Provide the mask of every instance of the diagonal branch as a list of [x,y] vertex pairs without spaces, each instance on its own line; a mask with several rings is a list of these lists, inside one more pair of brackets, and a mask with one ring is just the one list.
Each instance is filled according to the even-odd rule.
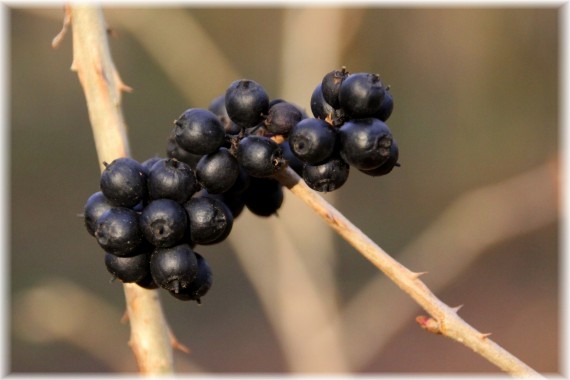
[[[74,5],[70,7],[73,31],[73,59],[72,70],[76,71],[85,94],[91,124],[101,170],[103,170],[103,161],[110,162],[117,158],[130,155],[126,127],[121,109],[121,91],[129,90],[121,81],[111,58],[107,37],[107,30],[101,9],[90,5]],[[173,361],[171,343],[168,327],[163,314],[157,291],[145,289],[134,284],[123,284],[131,329],[130,345],[134,353],[141,373],[152,374],[173,372]]]
[[287,167],[274,176],[295,195],[300,198],[329,224],[333,229],[420,305],[431,317],[419,317],[417,321],[422,327],[429,331],[446,336],[465,345],[504,371],[514,376],[525,377],[540,376],[538,373],[490,339],[487,334],[479,332],[462,319],[457,313],[458,309],[449,307],[435,296],[430,290],[419,278],[423,273],[413,272],[395,260],[324,199],[306,185],[291,168]]

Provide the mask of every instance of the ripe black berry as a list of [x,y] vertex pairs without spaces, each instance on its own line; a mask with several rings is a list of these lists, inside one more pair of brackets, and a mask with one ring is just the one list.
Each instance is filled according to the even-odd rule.
[[379,110],[374,116],[376,118],[380,120],[385,122],[390,116],[393,110],[394,105],[393,101],[393,97],[388,87],[385,90],[385,92],[384,97]]
[[342,108],[349,117],[354,118],[360,118],[371,117],[376,114],[379,110],[384,97],[384,88],[377,74],[363,73],[356,73],[348,76],[342,83],[339,90],[339,101]]
[[126,257],[121,257],[108,253],[105,254],[104,262],[107,269],[114,277],[125,283],[131,283],[143,280],[150,272],[150,253],[144,252],[134,256]]
[[107,165],[101,175],[100,182],[100,187],[102,192],[105,196],[113,205],[125,207],[133,207],[144,199],[146,192],[146,176],[143,168],[139,162],[131,158],[125,157],[116,159]]
[[189,152],[202,155],[214,152],[225,142],[225,131],[223,126],[216,115],[206,109],[192,108],[185,111],[175,122],[175,137],[176,141],[180,147]]
[[288,140],[286,140],[279,144],[283,151],[283,157],[287,162],[287,163],[297,174],[301,176],[304,164],[292,151]]
[[330,192],[339,188],[345,183],[348,177],[350,166],[345,161],[340,158],[336,158],[328,160],[324,163],[317,165],[305,165],[303,171],[303,179],[309,187],[317,191],[324,192]]
[[267,217],[276,214],[283,202],[284,196],[282,185],[276,180],[269,178],[252,178],[249,188],[242,195],[244,199],[246,207],[254,214],[258,216]]
[[161,158],[157,156],[150,158],[142,162],[141,165],[146,176],[147,175],[148,176],[150,170],[155,163],[161,160]]
[[304,118],[300,110],[293,104],[283,101],[277,103],[270,107],[268,115],[264,123],[267,130],[272,133],[277,134],[287,135],[294,125],[295,125]]
[[173,200],[164,198],[151,201],[143,210],[139,219],[139,223],[145,238],[152,244],[157,247],[169,247],[178,244],[185,235],[187,228],[187,216],[184,208],[177,202]]
[[154,164],[150,169],[147,181],[149,199],[153,200],[157,199],[166,198],[174,200],[180,203],[184,203],[196,192],[198,188],[195,176],[193,170],[186,164],[175,159],[161,159]]
[[211,102],[208,108],[208,110],[215,114],[219,119],[223,126],[226,134],[233,135],[237,134],[241,131],[241,127],[240,127],[229,118],[225,105],[225,95],[220,95]]
[[166,154],[168,158],[173,158],[181,162],[185,163],[193,169],[195,168],[197,163],[202,156],[201,154],[195,154],[187,151],[180,147],[176,141],[175,134],[175,128],[171,132],[167,141]]
[[390,148],[392,141],[392,137],[391,132],[385,123],[377,119],[371,118],[365,119],[357,119],[346,122],[339,130],[340,155],[348,163],[359,169],[364,170],[373,169],[383,164],[390,157]]
[[158,248],[153,251],[150,261],[150,269],[154,282],[161,287],[170,291],[178,292],[181,288],[186,287],[196,278],[198,266],[196,256],[188,244],[181,244],[168,248]]
[[203,245],[216,243],[220,237],[229,235],[233,225],[233,217],[230,210],[220,201],[203,195],[199,197],[195,197],[183,204],[188,216],[190,236],[191,241]]
[[206,194],[206,196],[217,200],[223,203],[229,210],[233,219],[237,218],[243,210],[245,206],[245,202],[244,198],[242,194],[232,193],[225,193],[221,194]]
[[303,162],[311,164],[316,164],[325,160],[331,156],[335,148],[336,142],[336,131],[326,122],[320,119],[313,118],[309,118],[301,121],[294,126],[290,133],[288,141],[292,152]]
[[237,153],[237,157],[238,163],[242,166],[246,173],[253,177],[267,177],[276,173],[283,166],[282,150],[277,143],[267,137],[261,136],[252,136],[244,137],[239,143]]
[[227,113],[232,121],[243,128],[253,127],[263,120],[264,115],[267,115],[269,104],[269,98],[263,87],[258,83],[252,80],[242,79],[233,82],[226,91],[225,96],[225,104]]
[[178,292],[170,291],[170,294],[176,298],[185,301],[195,301],[199,304],[201,303],[201,299],[210,289],[213,283],[213,276],[210,267],[204,258],[199,253],[195,252],[198,264],[197,275],[193,282],[191,282],[188,286],[180,288]]
[[90,196],[85,204],[83,216],[84,216],[85,227],[90,235],[95,236],[96,224],[99,217],[106,211],[113,207],[113,206],[105,196],[100,191],[95,193]]
[[334,70],[326,74],[323,79],[321,89],[324,100],[331,106],[336,109],[340,108],[339,95],[339,90],[342,83],[349,75],[348,71],[344,67],[340,70]]
[[95,236],[100,246],[107,252],[120,256],[131,256],[134,252],[143,241],[143,234],[139,227],[138,214],[134,211],[130,209],[121,207],[113,207],[102,214],[98,219],[96,225]]
[[385,162],[378,167],[373,169],[367,170],[360,170],[364,173],[368,175],[373,177],[386,175],[386,174],[390,173],[395,166],[399,166],[398,160],[399,156],[399,152],[397,142],[393,139],[390,149],[390,153],[389,157],[386,162]]
[[229,190],[234,184],[240,173],[239,165],[235,157],[230,153],[228,149],[221,147],[216,152],[202,156],[196,167],[196,177],[201,186],[205,188],[211,194],[223,193]]
[[315,118],[324,120],[331,117],[334,113],[335,109],[328,103],[326,101],[323,95],[322,90],[322,83],[319,83],[315,88],[311,96],[310,102],[311,110]]

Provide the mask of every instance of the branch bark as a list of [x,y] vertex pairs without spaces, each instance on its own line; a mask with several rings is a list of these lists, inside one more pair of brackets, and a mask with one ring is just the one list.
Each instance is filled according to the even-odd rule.
[[514,376],[521,377],[541,377],[538,373],[490,339],[489,334],[479,332],[462,319],[456,312],[460,309],[450,307],[437,298],[419,278],[423,273],[413,272],[394,259],[324,199],[306,185],[291,168],[287,167],[274,176],[295,195],[301,199],[328,223],[334,230],[421,306],[430,316],[420,316],[416,320],[420,326],[430,332],[443,335],[465,345],[504,371]]
[[[72,70],[76,71],[85,94],[89,115],[101,170],[105,169],[102,162],[110,162],[119,157],[130,156],[130,151],[126,127],[121,108],[121,92],[131,90],[121,80],[111,58],[107,37],[107,30],[101,8],[89,5],[74,5],[66,8],[66,12],[70,12],[73,31],[73,57]],[[135,355],[140,372],[146,374],[168,374],[173,372],[173,357],[170,336],[159,299],[157,290],[148,290],[133,284],[124,284],[124,290],[131,331],[129,343]]]

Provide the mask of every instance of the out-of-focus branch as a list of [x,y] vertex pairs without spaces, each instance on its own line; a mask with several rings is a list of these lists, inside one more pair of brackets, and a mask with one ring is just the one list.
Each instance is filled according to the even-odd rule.
[[[75,4],[70,7],[73,32],[73,59],[72,70],[76,71],[85,94],[89,115],[101,170],[105,169],[102,162],[110,162],[117,158],[130,155],[126,127],[121,109],[121,92],[130,89],[122,83],[112,60],[107,39],[107,30],[102,10],[96,6]],[[137,360],[140,372],[146,374],[173,373],[173,357],[168,328],[156,290],[148,290],[133,284],[125,284],[124,289],[131,330],[130,344]]]
[[490,339],[487,334],[479,332],[462,319],[457,313],[458,308],[451,308],[437,298],[419,278],[423,274],[411,271],[394,259],[323,198],[307,186],[291,168],[287,167],[278,173],[275,177],[294,194],[300,198],[329,224],[333,229],[420,305],[431,316],[417,319],[421,326],[432,332],[446,336],[465,345],[504,371],[514,376],[525,377],[539,377],[538,373]]

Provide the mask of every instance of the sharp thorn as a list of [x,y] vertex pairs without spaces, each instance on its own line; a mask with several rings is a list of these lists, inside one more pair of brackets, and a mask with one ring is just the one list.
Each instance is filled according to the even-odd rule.
[[461,304],[463,305],[459,305],[455,307],[453,307],[451,308],[454,313],[458,313],[458,311],[465,305]]
[[491,335],[493,334],[491,333],[481,333],[480,335],[481,339],[486,339]]
[[417,279],[422,276],[428,273],[427,271],[425,272],[412,272],[412,277],[415,279]]

